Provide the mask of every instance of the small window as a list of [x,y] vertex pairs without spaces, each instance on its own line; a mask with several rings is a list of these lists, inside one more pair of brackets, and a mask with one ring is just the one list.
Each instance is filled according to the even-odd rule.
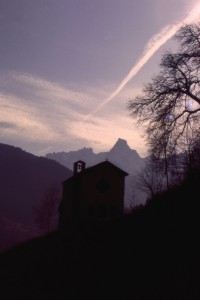
[[83,167],[82,163],[79,162],[77,165],[77,172],[78,172],[82,171]]

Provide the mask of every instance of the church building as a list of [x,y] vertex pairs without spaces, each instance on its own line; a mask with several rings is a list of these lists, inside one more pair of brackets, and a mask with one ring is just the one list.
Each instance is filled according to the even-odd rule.
[[80,160],[74,163],[74,173],[72,177],[63,182],[63,194],[59,210],[59,224],[60,228],[64,226],[68,222],[77,220],[92,219],[98,220],[114,218],[123,214],[124,206],[124,199],[125,177],[129,174],[124,171],[107,160],[86,169],[86,163]]

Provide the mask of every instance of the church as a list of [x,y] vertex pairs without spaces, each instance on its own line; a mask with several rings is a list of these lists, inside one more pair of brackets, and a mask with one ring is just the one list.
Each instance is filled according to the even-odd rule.
[[91,167],[86,168],[86,163],[80,160],[74,163],[74,172],[72,177],[63,182],[63,194],[59,209],[59,227],[62,228],[69,222],[80,220],[103,220],[113,218],[122,215],[124,210],[124,198],[125,178],[128,174],[117,166],[108,161],[104,161]]

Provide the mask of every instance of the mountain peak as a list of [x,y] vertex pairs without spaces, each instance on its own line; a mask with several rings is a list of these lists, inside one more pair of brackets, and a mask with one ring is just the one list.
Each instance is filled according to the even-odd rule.
[[115,144],[110,151],[116,150],[116,149],[120,151],[123,150],[131,149],[130,148],[128,145],[127,141],[124,139],[119,138]]
[[118,138],[117,142],[116,143],[128,145],[126,140],[121,138]]

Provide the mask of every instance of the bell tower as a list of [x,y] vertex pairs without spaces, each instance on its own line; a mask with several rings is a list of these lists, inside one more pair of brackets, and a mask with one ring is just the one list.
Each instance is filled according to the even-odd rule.
[[86,163],[80,160],[74,163],[74,175],[75,175],[85,170],[85,167]]

